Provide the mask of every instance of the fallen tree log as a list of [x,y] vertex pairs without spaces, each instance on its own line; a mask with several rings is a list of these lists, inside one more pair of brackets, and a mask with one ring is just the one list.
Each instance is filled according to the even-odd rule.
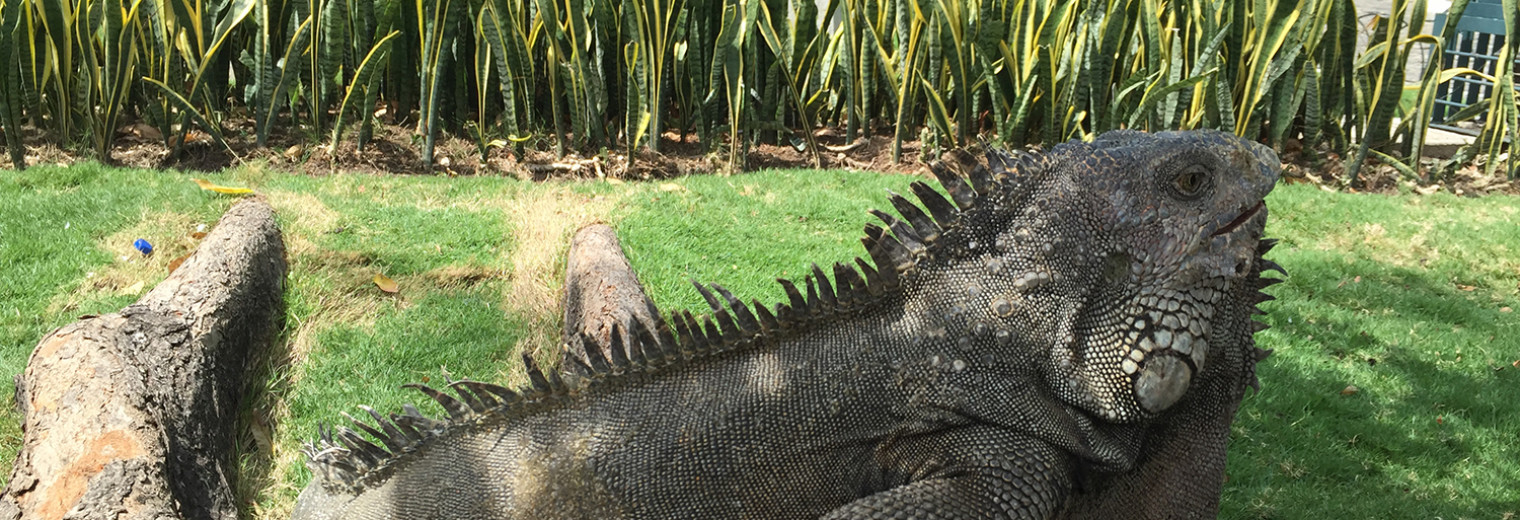
[[237,508],[232,492],[234,426],[244,392],[246,365],[253,353],[275,341],[283,314],[283,282],[287,268],[284,245],[270,206],[251,198],[234,205],[204,239],[197,251],[167,278],[137,302],[114,314],[85,318],[53,331],[37,345],[23,374],[16,377],[16,403],[22,415],[23,443],[8,484],[0,498],[0,518],[55,519],[237,519]]
[[580,338],[583,334],[594,339],[604,357],[611,359],[612,355],[608,348],[614,328],[621,331],[624,346],[632,344],[633,323],[637,320],[652,330],[660,321],[659,312],[648,298],[625,256],[613,229],[604,224],[593,224],[580,229],[573,238],[568,256],[565,282],[562,368],[583,375],[588,362],[584,350],[587,346]]

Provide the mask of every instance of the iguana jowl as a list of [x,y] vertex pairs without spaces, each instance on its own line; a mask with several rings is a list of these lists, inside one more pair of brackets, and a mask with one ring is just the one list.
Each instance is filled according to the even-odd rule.
[[963,178],[942,165],[934,167],[950,200],[921,183],[912,185],[924,208],[894,194],[890,199],[901,217],[873,211],[886,226],[867,225],[863,241],[875,264],[834,265],[832,278],[816,267],[800,287],[782,280],[790,301],[774,306],[746,305],[722,288],[697,286],[712,306],[711,319],[680,312],[655,328],[636,327],[637,344],[612,344],[612,360],[587,348],[591,378],[569,381],[528,364],[533,387],[519,391],[467,380],[450,384],[458,398],[419,386],[450,413],[448,420],[425,419],[414,409],[354,424],[373,440],[345,428],[329,431],[307,451],[316,478],[300,496],[295,519],[451,518],[463,520],[569,518],[1210,518],[1217,510],[1230,423],[1264,351],[1254,348],[1252,315],[1272,280],[1258,275],[1277,266],[1260,257],[1273,243],[1260,238],[1266,217],[1263,199],[1277,180],[1279,162],[1267,148],[1218,132],[1148,134],[1123,130],[1018,158],[995,152]]

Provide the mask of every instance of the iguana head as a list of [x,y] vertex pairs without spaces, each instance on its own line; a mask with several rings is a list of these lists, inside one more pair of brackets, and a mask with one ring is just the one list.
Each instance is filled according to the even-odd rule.
[[1271,149],[1221,132],[1147,133],[1122,131],[1105,134],[1090,144],[1070,144],[1053,150],[1058,171],[1046,196],[1054,215],[1066,214],[1080,221],[1087,248],[1085,272],[1095,282],[1071,328],[1072,341],[1059,344],[1052,354],[1048,375],[1068,400],[1107,420],[1123,422],[1160,414],[1178,401],[1209,362],[1210,341],[1223,341],[1214,329],[1222,306],[1255,302],[1230,302],[1236,286],[1252,274],[1266,217],[1264,199],[1278,178],[1280,164]]
[[973,191],[952,175],[941,175],[956,202],[969,201],[957,232],[946,232],[946,253],[957,258],[927,277],[919,290],[956,313],[960,307],[976,310],[966,324],[1013,336],[1007,344],[1052,345],[1038,357],[1050,388],[1062,400],[1110,422],[1130,422],[1158,415],[1179,401],[1211,362],[1211,346],[1243,350],[1251,345],[1222,345],[1249,339],[1251,329],[1221,320],[1244,320],[1245,313],[1223,311],[1256,303],[1242,300],[1235,289],[1253,275],[1266,213],[1263,200],[1278,178],[1280,164],[1271,149],[1219,131],[1151,133],[1119,131],[1103,134],[1091,143],[1071,142],[1018,161],[993,153],[987,181]]

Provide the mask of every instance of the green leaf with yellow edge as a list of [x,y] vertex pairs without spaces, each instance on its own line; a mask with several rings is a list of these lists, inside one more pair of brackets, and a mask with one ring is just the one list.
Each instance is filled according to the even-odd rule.
[[[334,124],[330,145],[333,149],[337,149],[344,125],[343,115],[353,105],[354,95],[357,90],[368,90],[378,88],[378,80],[380,76],[375,75],[377,70],[385,67],[389,64],[386,60],[393,40],[400,35],[401,31],[392,31],[373,46],[360,64],[352,80],[346,88]],[[372,115],[372,111],[361,107],[361,111]],[[361,114],[361,118],[370,116],[366,114]],[[360,146],[362,151],[362,140]]]
[[248,188],[230,187],[215,184],[205,179],[194,178],[190,179],[197,184],[202,190],[215,192],[222,194],[241,195],[253,193],[253,190]]

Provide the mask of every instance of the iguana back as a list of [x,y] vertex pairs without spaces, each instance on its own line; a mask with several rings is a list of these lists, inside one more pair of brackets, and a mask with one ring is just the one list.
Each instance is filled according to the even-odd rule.
[[964,179],[941,164],[935,167],[950,200],[920,182],[912,186],[923,207],[892,195],[901,218],[875,211],[886,227],[868,226],[863,241],[873,261],[817,269],[798,286],[782,280],[790,300],[777,306],[747,305],[720,287],[698,286],[713,308],[710,319],[679,313],[653,329],[637,326],[634,344],[613,343],[609,360],[596,348],[585,348],[590,378],[568,381],[528,364],[533,387],[519,392],[475,381],[453,383],[458,398],[419,386],[449,412],[448,420],[428,420],[412,409],[358,425],[373,441],[341,427],[307,450],[317,477],[303,493],[294,518],[885,518],[1211,516],[1217,507],[1229,424],[1261,354],[1253,347],[1251,314],[1269,280],[1259,278],[1271,242],[1259,240],[1266,214],[1261,200],[1275,183],[1279,166],[1270,150],[1225,134],[1114,132],[1091,143],[1065,143],[1046,153],[1014,158],[994,151]]

